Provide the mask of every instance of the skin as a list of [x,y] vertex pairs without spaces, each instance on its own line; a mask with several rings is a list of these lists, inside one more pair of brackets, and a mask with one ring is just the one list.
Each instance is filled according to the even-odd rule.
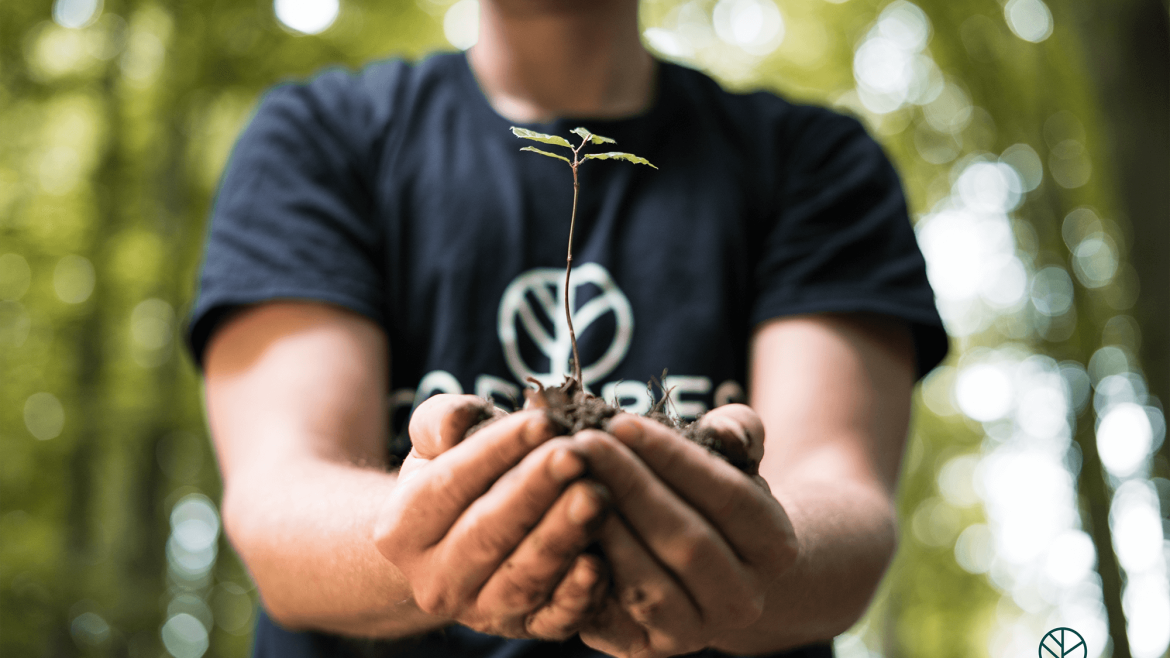
[[410,433],[420,438],[401,468],[397,489],[388,497],[373,534],[379,551],[406,574],[419,607],[432,614],[455,619],[484,632],[511,637],[565,638],[572,634],[595,607],[604,590],[606,566],[598,557],[582,553],[601,528],[608,503],[608,491],[596,483],[577,481],[587,466],[566,439],[554,439],[542,412],[516,412],[463,440],[466,429],[475,422],[485,402],[473,396],[437,396],[420,405],[412,417]]
[[[207,352],[207,405],[225,484],[223,511],[226,531],[256,580],[267,609],[282,625],[366,636],[404,637],[458,621],[478,630],[514,637],[563,638],[578,630],[587,644],[616,655],[665,656],[709,646],[744,653],[776,650],[834,636],[862,613],[895,548],[893,493],[904,438],[914,369],[909,333],[900,324],[872,318],[821,316],[778,320],[759,328],[751,344],[751,408],[736,404],[713,411],[706,419],[763,452],[759,478],[749,478],[659,425],[623,414],[605,432],[588,431],[571,438],[554,438],[538,412],[519,412],[460,441],[482,404],[469,396],[438,396],[416,410],[410,430],[417,447],[398,473],[384,468],[386,339],[372,322],[347,311],[319,304],[280,302],[257,306],[236,315],[217,332]],[[612,571],[612,591],[604,564],[580,549],[596,538]]]
[[654,92],[655,61],[641,44],[637,20],[637,3],[630,0],[488,0],[481,3],[479,41],[468,53],[470,64],[485,95],[500,114],[517,123],[547,121],[557,117],[616,118],[638,114],[650,107]]
[[560,639],[571,634],[588,619],[604,595],[605,568],[595,557],[579,553],[598,533],[607,507],[608,493],[595,483],[574,483],[586,465],[563,441],[556,442],[540,414],[516,414],[475,434],[473,440],[455,443],[483,403],[474,398],[431,402],[414,417],[410,430],[418,449],[397,472],[386,469],[388,356],[384,332],[368,319],[334,307],[310,303],[274,302],[246,309],[227,321],[216,333],[206,352],[206,405],[224,484],[222,511],[226,533],[256,580],[267,611],[283,626],[375,637],[405,637],[458,621],[477,630],[509,636]]
[[588,645],[619,656],[668,656],[710,646],[734,653],[766,653],[830,638],[852,626],[864,610],[896,547],[894,492],[909,416],[909,400],[914,380],[914,352],[908,329],[901,323],[883,318],[826,315],[780,319],[758,327],[751,345],[750,408],[735,404],[714,411],[733,432],[749,435],[752,446],[764,446],[759,478],[749,478],[650,421],[624,415],[606,433],[590,431],[575,438],[586,447],[592,473],[614,492],[615,511],[603,529],[601,543],[612,564],[616,589],[600,615],[580,635]]
[[[456,622],[500,636],[560,639],[579,631],[585,643],[618,656],[666,656],[710,646],[741,654],[773,651],[835,636],[860,617],[892,555],[896,537],[893,497],[906,430],[915,369],[913,347],[905,325],[883,318],[828,315],[779,319],[757,327],[749,351],[749,404],[716,409],[704,420],[762,457],[759,478],[749,478],[660,426],[629,416],[618,417],[606,430],[555,438],[538,413],[516,413],[462,441],[463,433],[484,407],[471,396],[436,397],[416,409],[409,429],[415,449],[399,470],[388,470],[385,458],[389,351],[381,328],[359,315],[323,304],[276,301],[243,310],[220,325],[206,351],[206,403],[224,483],[225,531],[255,578],[268,612],[283,626],[373,637],[405,637]],[[517,123],[566,116],[619,117],[644,111],[653,98],[654,62],[639,43],[633,0],[487,0],[481,4],[480,41],[468,56],[481,87],[498,112]],[[581,550],[595,540],[606,560]]]

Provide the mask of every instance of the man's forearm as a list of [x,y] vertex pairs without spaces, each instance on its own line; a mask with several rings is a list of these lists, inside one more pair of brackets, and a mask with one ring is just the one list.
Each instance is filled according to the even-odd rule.
[[862,615],[895,551],[897,534],[893,499],[910,416],[910,402],[915,376],[915,349],[909,326],[899,320],[869,315],[820,315],[779,319],[759,327],[752,341],[749,386],[752,407],[758,411],[767,435],[760,471],[791,521],[798,548],[796,563],[769,588],[762,618],[744,631],[728,634],[718,646],[744,653],[755,653],[826,640],[847,629]]
[[406,637],[445,625],[448,621],[425,614],[416,605],[407,582],[398,569],[378,552],[371,539],[375,516],[396,485],[397,474],[306,457],[249,466],[247,470],[234,473],[225,488],[223,512],[226,532],[256,581],[267,612],[279,623],[291,628],[320,630],[365,637]]
[[801,481],[792,479],[785,482],[782,488],[772,483],[773,492],[789,514],[799,544],[799,556],[795,565],[769,588],[763,616],[747,629],[726,634],[713,646],[729,653],[751,654],[775,651],[828,639],[848,629],[864,612],[894,552],[897,532],[893,506],[881,489],[854,484],[813,479]]

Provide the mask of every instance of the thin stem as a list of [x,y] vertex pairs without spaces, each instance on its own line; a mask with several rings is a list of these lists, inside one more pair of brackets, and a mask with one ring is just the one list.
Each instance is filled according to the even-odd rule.
[[566,318],[571,340],[573,359],[573,376],[580,387],[584,388],[581,376],[581,368],[574,328],[572,324],[569,300],[570,296],[570,278],[572,259],[572,247],[578,196],[579,191],[577,150],[574,149],[574,161],[572,165],[573,177],[573,187],[574,191],[566,263],[565,290],[564,298]]

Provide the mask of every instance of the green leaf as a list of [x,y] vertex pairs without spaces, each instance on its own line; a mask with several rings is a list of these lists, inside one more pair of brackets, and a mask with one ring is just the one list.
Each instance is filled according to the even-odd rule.
[[564,138],[554,135],[550,135],[516,127],[510,127],[513,134],[520,138],[527,139],[539,142],[568,148],[572,148],[572,144]]
[[528,151],[533,152],[544,155],[548,157],[556,158],[562,160],[571,165],[572,164],[566,157],[559,155],[547,152],[537,148],[528,146],[530,147],[524,147],[519,150],[524,151]]
[[657,167],[644,158],[629,153],[619,152],[609,152],[607,153],[598,153],[584,155],[585,159],[618,159],[628,161],[634,163],[647,165],[657,169]]
[[573,128],[571,132],[580,136],[583,140],[590,141],[594,144],[612,143],[616,143],[616,140],[609,138],[593,134],[583,127]]

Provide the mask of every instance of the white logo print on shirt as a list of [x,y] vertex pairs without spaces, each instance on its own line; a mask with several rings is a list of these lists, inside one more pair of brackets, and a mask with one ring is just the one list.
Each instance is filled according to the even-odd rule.
[[[559,386],[570,370],[571,343],[564,315],[565,289],[563,268],[536,268],[520,274],[506,287],[499,304],[497,329],[506,364],[517,382],[525,382],[530,376],[546,386]],[[600,382],[616,368],[628,354],[634,330],[632,305],[607,270],[596,263],[586,263],[572,270],[569,304],[573,311],[573,324],[579,341],[587,335],[592,341],[610,339],[600,358],[582,364],[582,378],[586,387]],[[708,410],[705,396],[712,394],[716,406],[745,399],[744,390],[738,382],[728,379],[717,386],[705,375],[667,375],[661,383],[671,399],[668,409],[682,418],[694,419]],[[436,393],[461,394],[468,390],[450,371],[434,368],[424,375],[414,389],[406,388],[394,390],[389,401],[393,416],[417,406]],[[647,413],[654,402],[645,381],[609,381],[597,391],[604,400],[633,413]],[[469,390],[506,408],[513,408],[523,403],[522,386],[494,375],[479,373],[471,383]],[[395,439],[399,455],[410,448],[404,424]],[[596,293],[577,309],[577,298],[592,293]],[[612,315],[613,322],[598,322]]]
[[[530,376],[545,385],[559,385],[568,372],[572,350],[568,327],[564,315],[565,287],[564,270],[553,268],[537,268],[520,274],[506,289],[501,299],[498,316],[498,331],[508,367],[517,380],[523,382]],[[600,358],[591,363],[582,363],[582,378],[585,386],[599,381],[615,369],[628,352],[633,332],[633,312],[628,300],[605,268],[595,263],[587,263],[572,269],[571,288],[568,292],[574,328],[579,341],[599,319],[612,313],[616,327],[610,343]],[[528,363],[521,351],[519,334],[522,330],[547,360],[547,365]],[[595,287],[601,292],[577,309],[576,304],[578,293],[585,286]]]

